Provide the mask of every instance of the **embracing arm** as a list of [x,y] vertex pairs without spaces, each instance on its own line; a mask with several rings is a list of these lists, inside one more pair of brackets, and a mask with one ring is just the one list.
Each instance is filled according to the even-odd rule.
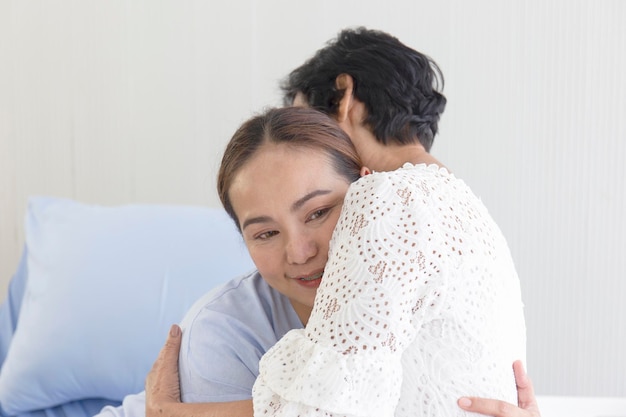
[[517,361],[513,364],[518,396],[518,406],[503,401],[472,397],[464,397],[459,399],[458,403],[461,408],[465,410],[495,417],[540,417],[540,413],[534,392],[532,382],[526,373],[523,365],[521,361]]
[[181,398],[178,368],[178,360],[182,337],[180,326],[173,325],[168,335],[167,339],[146,379],[145,387],[146,393],[146,417],[253,417],[252,400],[235,401],[231,402],[201,403],[182,403]]
[[[178,368],[178,359],[182,336],[180,329],[177,325],[173,325],[165,344],[146,379],[146,417],[252,417],[252,400],[216,403],[181,403]],[[513,365],[519,398],[517,407],[502,401],[472,397],[465,397],[459,400],[459,406],[465,410],[495,417],[541,417],[530,378],[526,374],[521,361],[516,361]]]

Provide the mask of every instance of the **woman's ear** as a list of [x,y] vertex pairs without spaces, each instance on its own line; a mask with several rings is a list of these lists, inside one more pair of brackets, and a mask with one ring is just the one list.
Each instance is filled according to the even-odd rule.
[[342,73],[336,77],[335,85],[338,90],[343,90],[343,95],[340,100],[337,112],[337,121],[340,123],[344,122],[348,117],[349,112],[352,105],[352,101],[353,87],[354,83],[353,79],[350,75],[346,73]]
[[363,176],[371,174],[371,170],[367,167],[363,166],[360,171],[360,176],[363,177]]

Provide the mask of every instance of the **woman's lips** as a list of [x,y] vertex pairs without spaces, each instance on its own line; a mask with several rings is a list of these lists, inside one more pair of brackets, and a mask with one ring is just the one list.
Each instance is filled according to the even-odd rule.
[[321,272],[308,276],[301,277],[297,278],[302,281],[313,281],[322,278],[323,272],[322,270]]
[[294,278],[295,282],[297,282],[301,286],[312,289],[317,289],[321,283],[323,274],[323,270],[319,272],[311,275],[307,275],[301,276]]

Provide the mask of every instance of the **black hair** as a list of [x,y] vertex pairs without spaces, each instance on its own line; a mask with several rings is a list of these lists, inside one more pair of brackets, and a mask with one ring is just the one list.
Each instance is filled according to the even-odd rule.
[[419,141],[429,152],[438,129],[438,121],[445,108],[446,100],[442,93],[444,81],[442,71],[431,58],[402,44],[398,39],[384,32],[360,28],[342,30],[335,39],[331,40],[311,58],[288,75],[281,84],[284,105],[292,105],[297,93],[302,93],[311,107],[333,116],[337,115],[338,105],[345,91],[336,89],[335,80],[340,74],[347,73],[354,79],[353,96],[366,105],[367,117],[363,122],[371,128],[378,141],[385,144],[391,141],[403,144]]

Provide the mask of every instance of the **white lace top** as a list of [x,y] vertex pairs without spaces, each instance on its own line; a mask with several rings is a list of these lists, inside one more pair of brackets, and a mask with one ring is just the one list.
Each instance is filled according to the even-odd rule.
[[525,329],[518,277],[505,239],[482,203],[463,182],[445,169],[434,166],[405,164],[400,170],[370,174],[351,185],[331,242],[329,258],[310,319],[305,329],[292,330],[263,356],[253,392],[255,416],[435,416],[439,417],[467,415],[455,403],[460,396],[471,395],[502,399],[517,404],[512,364],[515,359],[525,359]]

